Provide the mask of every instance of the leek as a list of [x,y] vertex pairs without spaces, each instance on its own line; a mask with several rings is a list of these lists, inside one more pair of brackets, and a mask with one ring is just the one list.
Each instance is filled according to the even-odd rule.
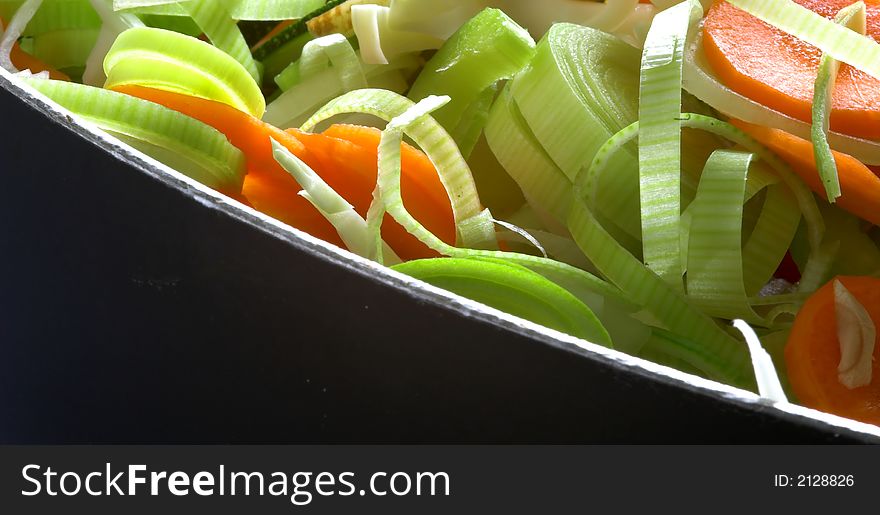
[[[821,57],[815,84],[812,111],[812,139],[816,164],[825,189],[828,200],[833,203],[841,194],[837,168],[828,140],[828,135],[832,105],[832,98],[840,63],[828,54]],[[866,8],[864,2],[860,1],[840,11],[835,18],[836,22],[864,35],[866,30]]]

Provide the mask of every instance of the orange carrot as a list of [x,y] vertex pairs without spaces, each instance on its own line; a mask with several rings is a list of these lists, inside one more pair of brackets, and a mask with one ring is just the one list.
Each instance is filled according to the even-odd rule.
[[[378,147],[381,133],[378,129],[351,125],[333,125],[320,135],[306,134],[296,130],[288,130],[301,140],[325,170],[332,169],[347,170],[346,174],[325,174],[325,181],[337,191],[352,191],[352,196],[346,196],[360,214],[365,215],[372,199],[372,189],[376,183]],[[401,179],[401,191],[405,206],[425,227],[449,244],[455,244],[455,230],[451,206],[446,192],[432,163],[424,153],[407,144],[402,144],[401,151],[402,174]],[[387,216],[382,231],[386,241],[402,242],[391,246],[406,260],[437,255],[418,241],[408,238],[405,229]],[[357,174],[365,184],[356,190],[347,189],[344,183]],[[408,242],[405,247],[400,247],[403,242]]]
[[[842,195],[837,200],[837,204],[843,209],[876,225],[880,225],[880,178],[858,160],[846,154],[833,151],[834,158],[837,165]],[[816,166],[812,143],[778,129],[751,124],[733,119],[732,123],[772,150],[785,160],[813,191],[824,196],[825,191]]]
[[[296,194],[302,189],[296,182],[273,158],[270,137],[275,139],[311,167],[342,196],[349,200],[362,215],[366,214],[376,179],[378,132],[372,149],[324,134],[313,135],[292,131],[286,132],[225,104],[181,94],[137,86],[118,86],[115,90],[158,103],[197,119],[223,132],[231,142],[246,155],[248,171],[242,193],[256,209],[318,237],[342,246],[336,230],[306,200]],[[454,225],[447,195],[433,168],[425,171],[424,162],[408,158],[401,174],[405,198],[411,197],[414,216],[450,243],[454,243]],[[437,255],[397,225],[387,216],[383,228],[383,238],[405,260]],[[403,146],[405,156],[418,151]]]
[[[724,1],[716,1],[705,17],[703,29],[703,45],[709,64],[723,83],[735,91],[773,109],[804,121],[810,121],[813,93],[821,52],[816,48],[765,23]],[[880,81],[846,64],[842,64],[834,91],[830,125],[833,130],[870,139],[880,139]],[[828,18],[834,18],[839,10],[852,4],[853,0],[794,0],[799,4]],[[866,0],[867,12],[867,34],[880,41],[880,0]]]
[[[785,348],[785,358],[789,380],[798,399],[805,406],[866,422],[880,425],[880,342],[875,342],[872,380],[869,385],[853,389],[846,388],[838,379],[838,367],[841,357],[840,346],[837,334],[833,281],[824,286],[809,298],[798,314]],[[876,325],[880,324],[880,279],[869,277],[837,277],[864,307]]]

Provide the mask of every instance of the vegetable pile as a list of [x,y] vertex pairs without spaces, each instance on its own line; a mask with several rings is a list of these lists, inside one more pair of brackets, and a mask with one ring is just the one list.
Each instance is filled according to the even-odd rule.
[[0,66],[77,117],[183,174],[305,232],[431,284],[574,337],[756,392],[774,401],[792,402],[880,425],[880,376],[876,324],[880,319],[880,49],[880,1],[822,0],[547,0],[0,0]]

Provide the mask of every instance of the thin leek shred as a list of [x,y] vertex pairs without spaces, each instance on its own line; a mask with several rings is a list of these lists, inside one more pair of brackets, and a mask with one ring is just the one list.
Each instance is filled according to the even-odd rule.
[[[305,198],[332,224],[347,247],[350,251],[363,257],[390,265],[401,262],[392,249],[382,242],[379,234],[371,231],[366,220],[355,211],[353,206],[323,181],[320,176],[283,146],[276,141],[272,140],[273,154],[276,160],[297,182],[304,189],[299,194]],[[381,245],[381,252],[376,252]]]
[[[449,195],[457,228],[470,219],[482,215],[483,211],[469,167],[447,132],[432,118],[426,117],[425,121],[414,126],[408,134],[428,156],[437,170],[441,181]],[[356,113],[372,115],[387,121],[397,117],[412,107],[413,102],[406,98],[388,91],[367,89],[351,92],[333,100],[317,112],[302,126],[302,130],[309,131],[322,122],[340,114]],[[495,248],[494,226],[489,218],[482,223],[483,230],[468,233],[478,235],[477,239],[460,239],[459,244],[466,247],[481,248]]]
[[702,17],[702,7],[694,0],[688,0],[657,15],[647,36],[642,56],[639,105],[639,137],[638,141],[641,226],[644,263],[654,272],[677,289],[682,288],[682,262],[679,243],[681,228],[681,125],[679,120],[682,104],[681,90],[683,51],[689,27]]
[[[825,189],[828,201],[833,203],[841,194],[837,168],[828,139],[833,94],[840,64],[837,60],[826,54],[821,57],[815,84],[812,111],[812,140],[817,168]],[[860,1],[840,11],[834,21],[864,35],[866,30],[866,5]]]
[[183,4],[187,12],[215,46],[232,57],[242,65],[259,85],[261,79],[261,67],[254,59],[242,34],[224,2],[215,0],[190,0]]
[[133,28],[124,32],[118,37],[105,58],[104,69],[108,78],[105,87],[133,84],[179,92],[224,103],[257,117],[262,117],[265,107],[265,100],[257,83],[239,62],[224,52],[209,44],[192,37],[161,29],[151,28]]
[[244,176],[244,158],[240,151],[229,143],[225,136],[217,130],[194,119],[157,104],[119,93],[89,86],[60,81],[23,78],[26,83],[78,116],[100,128],[130,137],[169,152],[154,156],[157,160],[166,161],[163,157],[172,156],[179,157],[168,166],[177,166],[178,170],[211,187],[233,193],[240,191]]
[[448,131],[454,134],[456,142],[467,156],[483,128],[473,123],[473,113],[466,112],[475,106],[474,111],[488,114],[488,108],[494,98],[494,91],[490,89],[498,82],[512,77],[530,62],[534,54],[535,43],[528,33],[501,11],[496,9],[486,9],[464,24],[438,51],[427,63],[411,88],[407,96],[415,102],[429,95],[449,95],[453,100],[434,114],[434,118]]
[[527,268],[501,260],[449,258],[434,259],[413,261],[394,267],[395,270],[513,315],[602,346],[611,347],[611,338],[591,309],[566,290]]

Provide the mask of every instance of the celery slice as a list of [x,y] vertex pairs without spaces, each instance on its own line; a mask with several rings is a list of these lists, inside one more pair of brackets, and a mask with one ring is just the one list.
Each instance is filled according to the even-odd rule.
[[[108,131],[126,136],[144,143],[141,148],[158,160],[167,164],[213,188],[232,193],[240,192],[244,176],[244,156],[236,147],[232,146],[223,134],[208,125],[157,104],[116,92],[68,82],[30,78],[21,78],[24,82],[88,122]],[[151,148],[160,150],[156,153],[149,152]]]
[[265,107],[265,100],[257,83],[238,61],[216,47],[192,37],[161,29],[145,28],[131,28],[120,35],[108,53],[104,63],[104,68],[108,78],[105,87],[109,88],[125,84],[135,84],[180,92],[224,103],[257,117],[262,117]]
[[688,0],[666,10],[655,17],[647,36],[642,56],[639,102],[639,137],[638,141],[641,226],[644,263],[654,272],[677,289],[682,288],[680,243],[681,187],[681,125],[679,120],[682,104],[681,90],[683,51],[689,27],[702,17],[702,7],[694,0]]
[[[839,69],[840,62],[825,53],[821,58],[815,84],[812,111],[812,127],[811,134],[817,168],[825,189],[828,201],[834,203],[841,194],[837,168],[828,139],[833,93]],[[859,1],[850,6],[840,10],[834,21],[864,35],[866,31],[866,8],[864,2]]]
[[[470,121],[465,115],[467,110],[491,87],[501,80],[510,78],[530,62],[534,54],[535,43],[527,32],[501,11],[496,9],[486,9],[479,13],[453,34],[427,63],[413,85],[407,96],[415,102],[429,95],[449,95],[452,101],[434,114],[435,119],[448,131],[453,132],[461,123]],[[469,126],[455,141],[461,148],[466,139],[477,142],[473,135],[473,127]]]

